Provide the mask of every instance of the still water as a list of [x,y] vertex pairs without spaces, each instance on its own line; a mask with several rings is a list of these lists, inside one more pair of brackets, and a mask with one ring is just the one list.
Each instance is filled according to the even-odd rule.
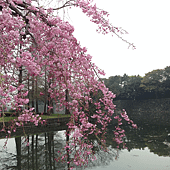
[[[96,150],[96,154],[97,160],[90,161],[86,169],[98,170],[158,170],[170,170],[170,127],[164,126],[140,125],[136,131],[128,127],[125,127],[126,131],[126,141],[128,150],[124,149],[117,150],[114,143],[112,141],[113,134],[111,128],[111,126],[109,127],[110,131],[108,132],[107,145],[111,152],[107,153],[100,150]],[[5,139],[0,139],[0,170],[12,169],[23,170],[62,170],[67,169],[67,165],[53,160],[58,157],[58,153],[64,145],[66,140],[64,135],[65,130],[62,131],[56,131],[33,135],[26,136],[30,144],[31,145],[27,146],[23,137],[18,137],[9,139],[7,144],[7,148],[2,147],[4,146]],[[84,167],[77,167],[74,169],[85,169]]]
[[[170,170],[170,118],[170,99],[165,100],[145,101],[136,102],[129,101],[117,102],[117,106],[121,108],[123,106],[133,116],[132,118],[138,125],[138,129],[133,129],[128,126],[124,125],[123,129],[124,128],[126,132],[126,136],[125,141],[127,145],[128,149],[117,149],[115,144],[112,139],[113,135],[112,129],[114,129],[114,125],[112,124],[109,125],[106,145],[109,148],[110,152],[104,152],[97,147],[93,149],[95,149],[95,155],[97,159],[93,161],[89,160],[87,167],[75,167],[76,170],[90,169],[93,170]],[[56,162],[55,160],[59,155],[58,151],[61,151],[65,145],[66,141],[65,132],[64,127],[63,130],[58,131],[57,129],[52,130],[54,131],[39,133],[37,135],[34,129],[34,135],[29,135],[25,138],[19,136],[8,140],[6,149],[2,146],[4,146],[5,139],[0,139],[0,170],[47,170],[67,170],[67,163]],[[94,143],[96,142],[92,137],[91,141]],[[26,146],[28,141],[30,146]],[[137,121],[140,116],[140,118],[138,122],[135,121]],[[27,142],[24,140],[27,139]]]

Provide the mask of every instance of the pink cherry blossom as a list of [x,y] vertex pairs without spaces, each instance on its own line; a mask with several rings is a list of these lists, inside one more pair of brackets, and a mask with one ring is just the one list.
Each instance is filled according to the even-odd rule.
[[[113,131],[115,135],[114,141],[119,145],[123,142],[124,131],[121,127],[123,118],[125,120],[135,128],[137,127],[127,115],[124,109],[121,115],[114,115],[115,106],[112,100],[117,96],[107,89],[104,83],[99,77],[105,73],[92,62],[92,56],[88,53],[86,48],[81,46],[79,42],[74,35],[74,27],[69,23],[62,20],[59,16],[55,16],[55,11],[51,6],[47,9],[43,7],[39,7],[34,4],[32,0],[1,0],[0,5],[2,9],[0,12],[0,71],[0,94],[3,98],[0,98],[0,109],[4,111],[6,104],[11,103],[12,109],[19,113],[18,117],[12,123],[11,129],[7,131],[9,133],[18,126],[24,126],[24,123],[33,122],[37,127],[39,123],[43,124],[44,122],[39,115],[33,115],[34,108],[31,108],[22,110],[21,107],[29,103],[28,95],[31,90],[27,87],[31,78],[35,83],[39,77],[44,78],[49,87],[46,93],[48,93],[48,99],[53,101],[56,105],[60,107],[64,106],[71,115],[70,120],[67,125],[70,137],[70,145],[66,145],[65,148],[68,152],[74,153],[74,159],[73,161],[75,165],[81,165],[87,163],[89,154],[93,155],[93,144],[88,140],[88,136],[93,134],[99,139],[102,144],[101,148],[105,149],[107,127],[111,120],[112,115],[117,120],[118,125]],[[98,25],[98,32],[105,34],[114,34],[120,38],[120,35],[127,32],[122,29],[112,26],[108,19],[108,12],[97,8],[96,4],[91,0],[73,0],[66,3],[70,7],[76,7],[81,9],[83,13],[89,17],[90,21]],[[62,161],[67,161],[67,154],[64,154],[61,158]],[[90,105],[94,106],[95,111],[90,113]],[[42,92],[38,93],[43,98],[46,94]],[[126,41],[131,46],[135,48],[133,44]],[[49,104],[48,109],[54,109]],[[98,123],[102,127],[98,130]],[[6,131],[4,126],[2,130]],[[95,156],[90,158],[94,160]],[[98,136],[102,136],[101,140]],[[60,8],[65,8],[65,5]],[[60,2],[66,2],[62,0]]]

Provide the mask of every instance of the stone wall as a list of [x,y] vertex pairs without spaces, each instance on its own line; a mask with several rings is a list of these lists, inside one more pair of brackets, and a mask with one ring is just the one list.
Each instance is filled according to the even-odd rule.
[[166,99],[158,99],[140,100],[123,100],[115,101],[114,104],[116,105],[117,111],[118,113],[121,109],[125,109],[127,112],[130,118],[132,119],[136,122],[142,123],[149,124],[163,125],[170,126],[170,99],[168,98]]

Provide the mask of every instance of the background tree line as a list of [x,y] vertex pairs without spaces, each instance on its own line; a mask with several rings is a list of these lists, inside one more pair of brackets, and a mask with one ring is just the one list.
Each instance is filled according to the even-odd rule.
[[112,92],[116,94],[116,100],[132,100],[147,99],[170,98],[170,66],[165,67],[167,68],[154,70],[153,71],[146,73],[144,77],[139,76],[141,75],[129,76],[126,73],[122,76],[118,75],[109,77],[108,79],[104,78],[103,79],[105,83],[105,84]]

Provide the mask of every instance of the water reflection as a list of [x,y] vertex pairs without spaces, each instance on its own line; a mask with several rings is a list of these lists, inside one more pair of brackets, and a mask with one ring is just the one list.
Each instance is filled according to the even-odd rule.
[[[59,154],[58,151],[61,151],[65,144],[68,140],[65,136],[65,131],[55,131],[53,132],[48,132],[40,134],[32,135],[27,136],[27,142],[25,142],[25,138],[21,137],[16,137],[8,141],[7,149],[1,149],[1,153],[0,166],[2,170],[12,169],[23,170],[56,170],[54,169],[61,170],[68,169],[67,163],[62,163],[61,161],[57,162],[55,159],[62,155]],[[123,127],[126,131],[126,136],[125,140],[127,144],[128,150],[129,151],[136,149],[144,150],[147,147],[150,151],[159,156],[163,156],[170,157],[170,127],[164,126],[143,125],[141,124],[137,130],[132,129],[128,126]],[[88,164],[89,165],[85,164],[81,167],[76,167],[76,169],[83,169],[88,168],[86,169],[102,166],[106,166],[110,164],[114,159],[117,159],[119,152],[124,149],[117,150],[116,145],[113,141],[113,134],[112,130],[114,125],[110,125],[109,128],[106,145],[110,152],[105,152],[101,149],[99,144],[91,136],[91,143],[93,141],[96,160],[88,159]],[[69,161],[73,158],[74,154],[69,154]],[[0,143],[1,147],[5,142],[1,139]],[[70,162],[70,166],[72,166],[74,162]],[[30,146],[26,146],[28,141]]]
[[150,150],[150,152],[154,152],[153,153],[158,155],[159,156],[170,156],[170,127],[166,126],[148,125],[141,124],[137,130],[135,131],[128,127],[125,127],[126,132],[126,140],[127,146],[129,151],[133,149],[143,149],[147,146]]
[[[63,155],[59,155],[58,151],[62,152],[61,151],[63,147],[64,149],[65,144],[68,139],[65,136],[65,131],[59,131],[57,132],[50,132],[41,134],[31,135],[27,136],[27,140],[30,144],[29,146],[25,146],[27,145],[24,138],[22,137],[17,137],[13,138],[14,143],[13,144],[13,148],[8,148],[10,147],[8,145],[6,149],[2,149],[2,157],[0,161],[0,167],[4,170],[8,169],[27,170],[53,170],[57,169],[58,170],[62,170],[69,169],[68,164],[69,166],[69,164],[55,161],[55,157],[56,158]],[[90,168],[103,165],[109,165],[109,164],[114,158],[116,154],[116,150],[115,149],[110,147],[108,152],[104,152],[100,147],[97,142],[98,141],[93,141],[94,147],[95,152],[96,160],[91,160],[89,156],[89,159],[88,164],[85,164],[81,167],[76,166],[76,169],[83,169],[86,167]],[[71,155],[69,155],[70,160],[68,159],[69,162],[72,158],[74,158],[72,153]],[[73,166],[73,162],[70,162],[70,167],[71,166]],[[1,147],[3,143],[1,141]],[[10,141],[9,145],[12,143]]]
[[[16,154],[11,154],[11,150],[10,148],[9,150],[7,145],[7,149],[3,149],[3,158],[1,158],[1,168],[5,170],[7,169],[28,170],[48,169],[49,170],[56,169],[61,169],[65,168],[65,165],[58,162],[54,161],[55,158],[59,156],[58,153],[59,150],[64,147],[65,141],[63,138],[64,137],[62,132],[58,132],[50,132],[41,134],[31,135],[27,136],[27,139],[30,144],[31,145],[27,146],[26,147],[27,143],[23,137],[17,137],[13,140],[15,140],[15,146],[12,147],[17,149],[16,150]],[[13,160],[15,161],[11,161],[11,157]]]

